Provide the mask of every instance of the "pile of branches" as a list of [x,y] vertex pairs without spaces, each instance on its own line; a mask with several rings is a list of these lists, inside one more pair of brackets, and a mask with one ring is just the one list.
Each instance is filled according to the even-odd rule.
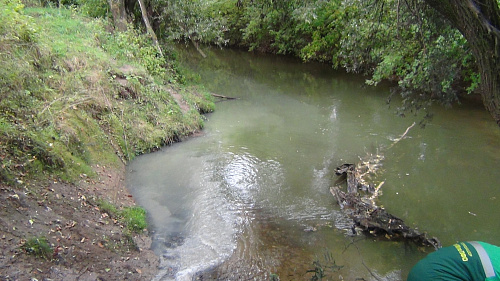
[[[435,237],[429,238],[426,233],[421,233],[417,230],[406,225],[403,220],[387,212],[383,207],[377,206],[375,200],[380,193],[380,189],[384,182],[375,187],[370,181],[365,179],[372,174],[375,174],[383,159],[382,155],[378,154],[376,155],[371,155],[368,160],[362,161],[358,164],[343,164],[335,169],[335,173],[339,178],[330,190],[332,194],[336,199],[341,208],[353,221],[352,232],[356,235],[358,229],[367,234],[392,240],[401,240],[412,241],[419,245],[431,246],[437,249],[441,247],[440,241]],[[405,136],[413,125],[406,130],[406,131],[391,147]],[[345,185],[347,186],[345,191],[342,190]]]
[[[356,229],[360,229],[364,232],[377,237],[384,237],[391,240],[407,240],[412,241],[420,245],[432,246],[437,249],[441,247],[440,241],[436,237],[429,238],[425,233],[421,233],[417,230],[406,225],[403,220],[389,213],[383,208],[376,205],[373,200],[379,190],[372,185],[364,183],[364,180],[359,176],[363,174],[358,165],[350,164],[343,164],[335,169],[336,175],[347,181],[347,192],[342,191],[340,184],[334,186],[329,189],[335,197],[342,210],[352,219],[354,223],[352,229],[354,234]],[[362,197],[359,192],[369,194]]]

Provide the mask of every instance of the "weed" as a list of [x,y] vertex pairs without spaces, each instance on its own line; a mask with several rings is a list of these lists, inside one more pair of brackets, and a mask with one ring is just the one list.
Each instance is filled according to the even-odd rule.
[[111,203],[107,201],[102,199],[98,199],[97,202],[97,204],[99,208],[102,213],[106,213],[111,216],[114,217],[118,216],[119,215],[119,211],[116,207],[116,206]]
[[328,277],[333,273],[334,273],[340,270],[340,269],[344,267],[342,266],[337,265],[335,261],[331,252],[327,252],[324,254],[324,258],[322,262],[318,259],[314,261],[313,262],[314,269],[309,270],[306,272],[310,273],[314,273],[310,280],[313,281],[323,280],[323,278]]
[[126,207],[121,213],[121,215],[127,227],[131,232],[135,232],[137,233],[141,232],[147,227],[146,212],[143,208],[135,206],[133,207]]
[[139,233],[143,231],[148,226],[147,221],[146,212],[143,208],[136,206],[130,207],[126,207],[120,210],[113,204],[107,201],[99,198],[96,202],[102,213],[107,213],[109,216],[117,218],[120,222],[126,226],[128,232],[134,233]]
[[215,109],[213,96],[202,88],[200,87],[192,87],[190,88],[186,88],[186,90],[181,92],[183,96],[199,113],[203,114],[213,112]]
[[40,258],[47,259],[51,259],[52,257],[53,250],[48,241],[45,237],[34,237],[29,239],[20,247],[28,254],[33,255]]
[[272,273],[271,272],[269,280],[272,281],[280,281],[279,275]]

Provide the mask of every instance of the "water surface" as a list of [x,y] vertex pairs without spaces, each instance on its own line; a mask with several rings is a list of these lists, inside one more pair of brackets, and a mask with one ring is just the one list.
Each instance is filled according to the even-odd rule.
[[344,228],[349,226],[349,220],[343,215],[329,191],[336,178],[331,170],[344,163],[354,163],[369,154],[384,153],[385,159],[375,181],[385,181],[378,203],[410,225],[437,237],[446,245],[462,240],[481,240],[500,245],[500,224],[494,222],[500,218],[499,190],[500,176],[497,169],[500,159],[500,131],[489,115],[479,106],[460,106],[449,110],[435,108],[435,118],[423,129],[416,126],[408,133],[407,138],[388,148],[414,121],[422,121],[420,116],[397,117],[385,101],[390,90],[384,86],[376,88],[365,86],[363,77],[342,73],[321,64],[304,64],[294,59],[227,50],[213,50],[205,60],[194,52],[184,54],[185,64],[199,75],[199,80],[210,92],[239,99],[217,103],[215,113],[207,115],[203,135],[165,148],[158,152],[138,157],[128,167],[127,184],[139,203],[147,209],[154,234],[154,249],[162,258],[162,269],[156,280],[190,280],[205,270],[204,279],[236,280],[241,279],[268,280],[272,274],[280,275],[281,280],[309,280],[315,273],[310,271],[322,267],[329,280],[378,280],[405,280],[410,267],[426,254],[414,245],[398,242],[378,241],[366,236],[349,236]]

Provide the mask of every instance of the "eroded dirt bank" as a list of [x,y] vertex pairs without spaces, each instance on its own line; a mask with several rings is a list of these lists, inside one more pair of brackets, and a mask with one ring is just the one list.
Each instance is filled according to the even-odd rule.
[[[21,184],[17,187],[0,185],[0,280],[151,280],[157,271],[158,258],[150,249],[151,240],[146,230],[139,235],[126,236],[124,226],[115,218],[100,209],[97,203],[98,199],[106,200],[117,206],[131,206],[135,204],[134,199],[126,189],[124,183],[124,167],[114,168],[95,166],[99,176],[93,180],[83,175],[79,184],[75,185],[53,181],[41,183]],[[26,240],[34,237],[46,237],[54,252],[46,259],[27,254],[22,247]]]

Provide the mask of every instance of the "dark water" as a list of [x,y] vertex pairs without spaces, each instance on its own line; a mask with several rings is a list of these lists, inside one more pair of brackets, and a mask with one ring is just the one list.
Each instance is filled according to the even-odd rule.
[[434,108],[435,118],[423,129],[416,126],[409,131],[406,138],[390,147],[414,121],[420,122],[421,116],[400,118],[386,104],[388,87],[365,87],[363,77],[333,71],[329,66],[318,64],[305,64],[293,59],[227,50],[213,50],[205,60],[194,52],[183,54],[186,65],[197,73],[199,80],[208,91],[239,99],[217,103],[216,112],[207,116],[203,135],[136,159],[128,167],[128,186],[140,204],[147,209],[155,233],[154,249],[162,258],[162,269],[156,280],[191,280],[204,271],[203,279],[236,280],[268,280],[273,276],[279,276],[281,280],[310,280],[320,268],[324,270],[324,280],[405,280],[411,266],[430,250],[399,242],[377,241],[369,237],[347,235],[349,223],[328,190],[336,179],[332,170],[345,162],[354,163],[370,154],[383,154],[382,167],[373,179],[376,183],[384,181],[378,203],[410,225],[437,237],[446,245],[462,240],[481,240],[500,245],[500,174],[497,170],[500,162],[500,131],[489,115],[478,106],[461,106],[450,109]]

